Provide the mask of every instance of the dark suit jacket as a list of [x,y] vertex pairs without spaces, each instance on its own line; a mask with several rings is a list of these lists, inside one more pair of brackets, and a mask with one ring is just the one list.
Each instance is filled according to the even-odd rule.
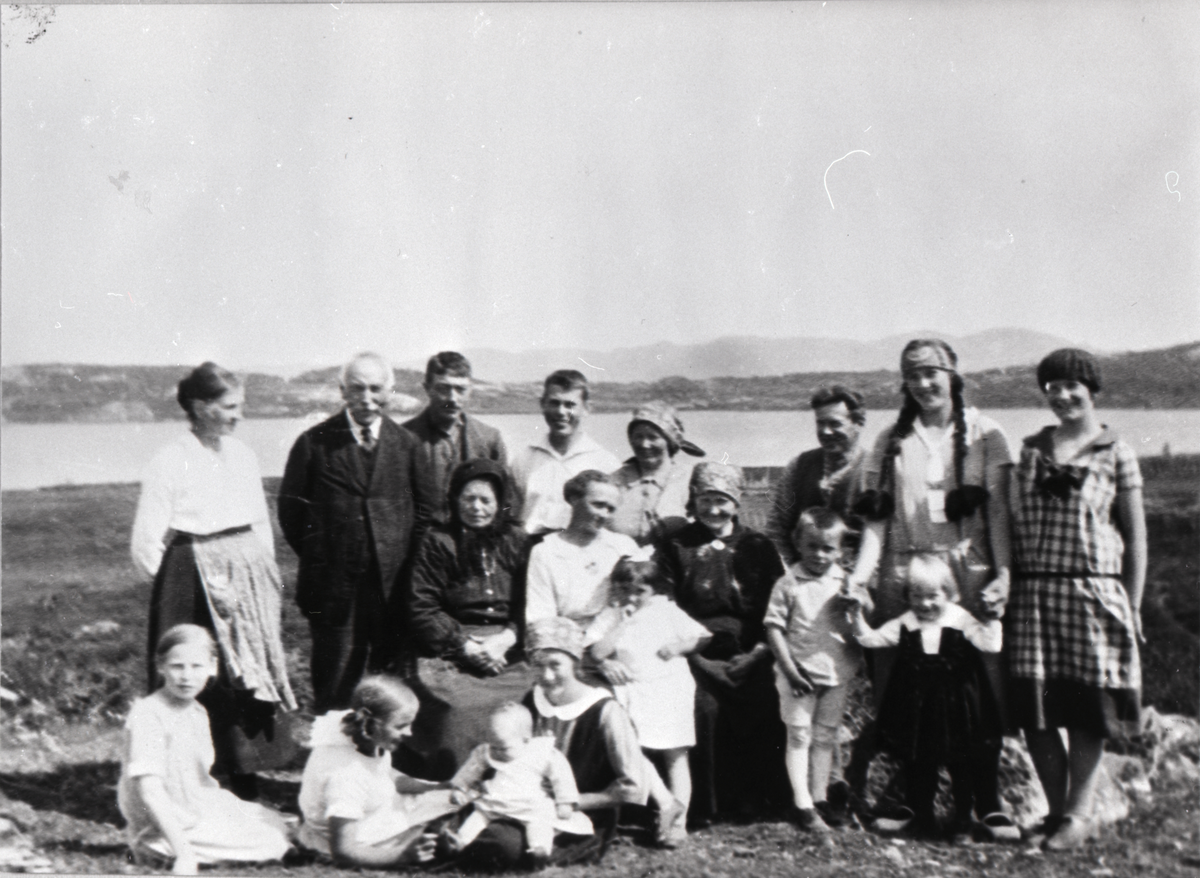
[[305,614],[327,624],[345,624],[352,597],[362,585],[373,581],[377,570],[385,601],[390,600],[408,560],[411,536],[417,517],[412,488],[416,475],[415,441],[409,433],[384,416],[372,469],[352,434],[344,410],[300,435],[291,451],[279,491],[278,510],[284,537],[300,558],[297,600]]
[[[418,439],[416,454],[418,462],[417,476],[414,485],[415,498],[422,511],[422,518],[445,525],[450,521],[448,500],[449,478],[454,466],[448,471],[440,472],[433,460],[432,447],[444,435],[433,425],[427,408],[401,426]],[[468,415],[464,415],[463,443],[460,462],[484,457],[506,465],[506,450],[500,431]]]

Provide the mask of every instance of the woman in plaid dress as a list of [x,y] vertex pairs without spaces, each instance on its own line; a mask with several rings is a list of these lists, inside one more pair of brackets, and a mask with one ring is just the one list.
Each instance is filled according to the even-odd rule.
[[[1142,480],[1134,451],[1099,422],[1092,399],[1101,386],[1099,369],[1091,354],[1066,348],[1048,355],[1038,367],[1037,380],[1060,423],[1026,439],[1013,483],[1014,581],[1007,631],[1014,716],[1023,727],[1033,760],[1051,809],[1043,827],[1048,850],[1077,847],[1090,835],[1089,814],[1105,738],[1136,731],[1139,719],[1141,675],[1138,644],[1141,634],[1140,611],[1146,568],[1146,533],[1142,501]],[[1064,748],[1058,729],[1067,728],[1070,747]]]

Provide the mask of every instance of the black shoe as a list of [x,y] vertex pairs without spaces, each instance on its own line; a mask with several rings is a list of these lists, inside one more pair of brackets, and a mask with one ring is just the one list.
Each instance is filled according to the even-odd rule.
[[829,828],[840,828],[844,826],[848,820],[844,809],[838,809],[829,801],[814,802],[814,808]]
[[792,821],[801,831],[812,833],[828,833],[829,827],[815,809],[792,809]]

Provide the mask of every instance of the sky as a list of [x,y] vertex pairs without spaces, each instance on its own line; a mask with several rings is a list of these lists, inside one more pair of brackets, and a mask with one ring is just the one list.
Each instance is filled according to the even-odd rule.
[[665,342],[686,344],[730,335],[875,339],[918,329],[962,335],[1000,326],[1037,329],[1107,351],[1153,348],[1200,339],[1200,9],[1195,2],[832,2],[56,6],[42,33],[7,6],[0,63],[0,361],[191,365],[210,358],[236,370],[331,365],[364,348],[409,362],[443,349],[614,348]]

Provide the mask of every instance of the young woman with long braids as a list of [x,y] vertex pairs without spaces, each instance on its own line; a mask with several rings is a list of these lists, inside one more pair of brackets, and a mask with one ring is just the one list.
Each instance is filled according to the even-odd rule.
[[[965,404],[956,353],[942,340],[921,338],[907,343],[901,358],[904,402],[895,425],[881,435],[863,467],[863,494],[856,509],[867,521],[858,560],[848,582],[849,591],[865,596],[866,586],[878,575],[870,594],[874,601],[871,623],[877,626],[905,612],[905,573],[914,556],[939,556],[953,571],[963,608],[981,620],[1002,616],[1009,592],[1010,556],[1007,480],[1013,459],[1007,438],[998,424]],[[971,763],[975,768],[975,809],[981,819],[982,835],[1011,839],[1017,831],[1001,812],[996,778],[1001,743],[998,739],[981,742]],[[874,659],[873,678],[877,701],[882,695],[896,654],[891,650],[877,650]],[[992,697],[1001,709],[1002,684],[998,656],[984,656]],[[857,767],[870,753],[856,754]]]

